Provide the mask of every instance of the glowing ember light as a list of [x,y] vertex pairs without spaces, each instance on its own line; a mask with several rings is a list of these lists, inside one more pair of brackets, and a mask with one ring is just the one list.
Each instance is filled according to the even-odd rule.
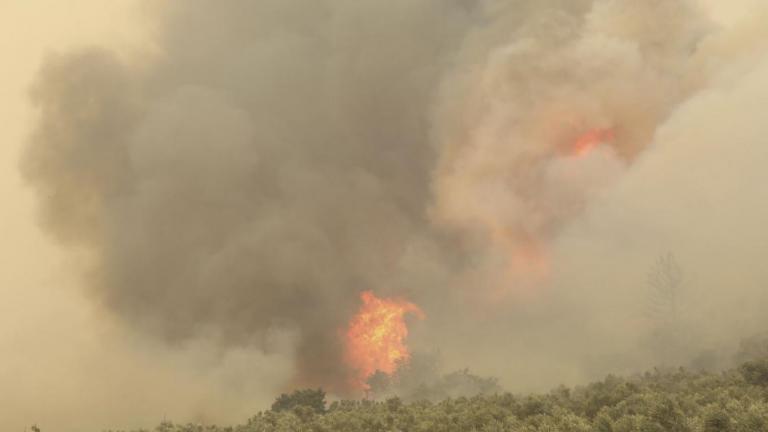
[[551,272],[550,257],[547,250],[547,245],[544,240],[530,235],[521,235],[513,230],[497,227],[490,232],[490,240],[501,248],[506,257],[504,269],[506,276],[505,283],[496,286],[490,293],[488,300],[493,301],[501,300],[511,295],[518,299],[525,300],[537,295],[544,283],[549,277]]
[[603,129],[594,129],[587,132],[580,136],[574,143],[571,149],[573,155],[580,157],[584,156],[601,144],[611,141],[615,138],[615,133],[613,129],[607,128]]
[[399,299],[383,299],[376,297],[371,291],[361,292],[361,299],[363,303],[357,313],[350,321],[345,336],[346,349],[344,358],[347,364],[355,371],[354,386],[359,389],[367,389],[366,380],[378,370],[388,374],[394,373],[399,362],[409,360],[410,354],[404,342],[408,334],[408,329],[404,319],[406,314],[411,313],[422,319],[426,317],[419,307],[407,301]]
[[510,251],[510,264],[509,268],[510,272],[523,282],[527,281],[529,286],[537,286],[543,281],[547,279],[550,273],[550,261],[545,249],[541,244],[533,243],[519,244]]

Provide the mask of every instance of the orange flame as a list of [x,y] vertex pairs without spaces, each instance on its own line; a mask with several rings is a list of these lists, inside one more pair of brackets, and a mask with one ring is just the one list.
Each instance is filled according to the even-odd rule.
[[583,157],[601,144],[611,141],[615,138],[615,133],[613,129],[609,128],[602,129],[593,129],[580,136],[574,143],[572,147],[572,154],[578,157]]
[[346,362],[355,372],[354,387],[358,389],[367,389],[366,380],[378,370],[388,374],[394,373],[397,368],[399,362],[409,360],[410,354],[404,342],[408,334],[408,329],[404,319],[406,314],[413,313],[420,319],[424,319],[425,315],[419,307],[407,301],[400,299],[382,299],[377,297],[370,291],[365,291],[360,296],[363,303],[355,316],[350,320],[345,336],[346,349],[344,358]]

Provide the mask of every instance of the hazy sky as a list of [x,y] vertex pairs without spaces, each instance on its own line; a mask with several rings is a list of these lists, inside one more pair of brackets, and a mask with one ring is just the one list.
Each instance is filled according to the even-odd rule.
[[[18,175],[19,155],[32,118],[27,99],[27,89],[46,53],[94,44],[125,48],[141,45],[143,36],[135,1],[78,0],[71,2],[52,0],[15,1],[1,0],[0,5],[2,76],[0,83],[0,144],[0,195],[2,202],[0,221],[4,238],[0,246],[0,353],[0,430],[19,431],[37,421],[44,430],[73,430],[82,426],[95,431],[113,424],[128,426],[157,423],[167,411],[160,398],[142,406],[141,399],[153,399],[150,391],[140,398],[133,394],[131,365],[142,361],[114,347],[104,346],[105,321],[97,319],[82,292],[78,288],[78,264],[41,233],[35,222],[35,200]],[[105,363],[93,361],[111,351],[116,355]],[[126,362],[115,367],[108,363]],[[124,416],[118,412],[133,412]]]
[[[155,425],[165,417],[205,420],[205,413],[211,405],[227,419],[242,419],[255,411],[253,398],[230,402],[227,394],[211,394],[211,382],[237,386],[232,379],[203,363],[223,360],[194,356],[202,361],[191,368],[177,367],[185,356],[184,351],[172,354],[162,348],[133,346],[125,334],[118,343],[108,321],[94,309],[81,288],[83,267],[78,257],[64,251],[38,229],[35,198],[18,173],[20,154],[34,118],[28,99],[29,87],[47,54],[93,45],[107,46],[129,56],[137,50],[146,49],[146,33],[139,1],[59,0],[0,0],[0,51],[2,55],[0,89],[0,210],[0,229],[4,235],[0,247],[0,404],[0,430],[20,431],[36,422],[45,431],[101,430],[107,428],[130,428]],[[250,354],[234,353],[222,361],[230,365],[229,370],[250,370],[259,364]],[[184,394],[185,403],[177,404],[173,396]],[[259,399],[258,406],[269,401]],[[280,376],[279,366],[274,372]]]
[[[270,400],[261,390],[273,387],[291,373],[288,366],[256,352],[234,352],[222,359],[203,346],[185,348],[194,351],[194,364],[182,363],[186,351],[175,351],[123,334],[89,302],[81,288],[83,264],[87,257],[64,251],[39,230],[36,220],[36,198],[20,177],[18,168],[21,150],[34,118],[27,101],[27,90],[46,53],[96,44],[111,47],[127,57],[146,47],[146,30],[138,1],[73,0],[0,0],[0,77],[0,211],[0,228],[5,236],[0,244],[0,413],[0,430],[18,431],[35,422],[45,430],[66,431],[87,428],[152,426],[165,416],[186,420],[239,420],[260,408]],[[762,0],[719,1],[702,0],[716,20],[727,26],[737,22]],[[245,373],[254,377],[244,384],[239,378]]]

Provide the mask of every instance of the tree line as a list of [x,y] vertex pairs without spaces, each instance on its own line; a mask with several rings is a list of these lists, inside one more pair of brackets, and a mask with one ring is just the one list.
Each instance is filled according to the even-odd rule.
[[323,389],[306,389],[279,396],[270,409],[258,413],[242,425],[231,426],[161,423],[154,432],[456,432],[763,432],[768,431],[768,359],[746,361],[739,367],[719,373],[690,371],[685,369],[663,370],[658,369],[631,377],[608,376],[603,380],[575,388],[560,387],[547,393],[521,396],[505,393],[482,394],[471,397],[446,398],[435,403],[425,399],[406,402],[395,396],[380,400],[344,400],[327,403]]

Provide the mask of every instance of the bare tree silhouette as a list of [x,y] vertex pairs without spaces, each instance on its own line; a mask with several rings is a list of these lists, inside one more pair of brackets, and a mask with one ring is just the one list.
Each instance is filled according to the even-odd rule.
[[683,280],[683,273],[675,257],[672,253],[668,253],[659,257],[649,272],[647,277],[648,291],[648,298],[646,308],[646,313],[648,317],[660,322],[671,324],[677,321],[679,314],[679,307],[680,290]]

